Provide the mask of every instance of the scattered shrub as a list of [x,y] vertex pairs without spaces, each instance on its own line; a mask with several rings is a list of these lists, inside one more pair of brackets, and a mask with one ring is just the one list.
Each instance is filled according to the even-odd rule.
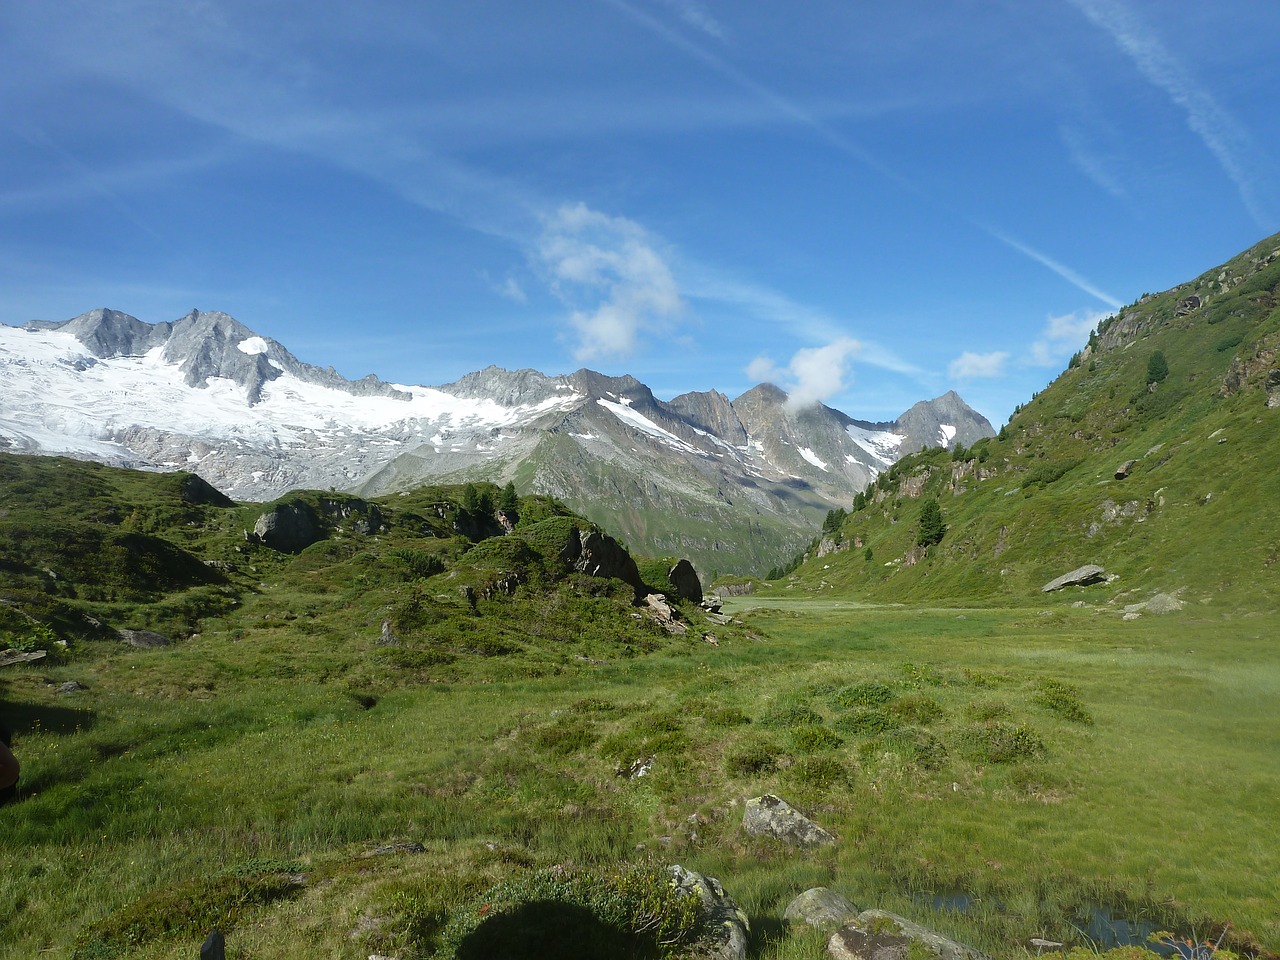
[[892,700],[896,695],[890,687],[884,684],[876,682],[866,682],[842,687],[835,691],[831,698],[832,703],[836,706],[844,708],[850,708],[868,706],[880,706]]
[[837,757],[829,755],[802,758],[787,771],[787,779],[803,787],[819,792],[825,792],[844,785],[850,781],[850,771]]
[[1038,758],[1044,751],[1043,741],[1034,731],[1026,727],[1000,721],[992,721],[968,727],[959,737],[969,757],[977,762],[1006,763]]
[[815,752],[834,749],[842,745],[844,741],[838,734],[824,726],[815,725],[796,728],[791,734],[791,740],[796,749],[803,752]]
[[983,722],[1005,718],[1011,714],[1011,709],[1008,704],[1003,701],[993,700],[972,701],[966,709],[966,715],[974,721]]
[[556,754],[565,755],[584,751],[593,745],[597,740],[592,723],[578,716],[560,717],[553,725],[540,730],[534,735],[533,742],[538,747]]
[[601,875],[555,868],[505,880],[455,912],[441,935],[438,958],[456,958],[510,956],[573,956],[585,958],[662,958],[686,955],[705,934],[701,901],[676,890],[667,871],[656,868],[633,867]]
[[274,864],[266,866],[248,864],[213,875],[186,881],[145,896],[87,927],[76,939],[72,954],[73,960],[103,960],[131,955],[139,946],[163,937],[202,937],[214,926],[225,933],[234,927],[253,909],[296,893],[302,888],[292,870]]
[[946,714],[941,705],[931,698],[921,694],[912,694],[893,701],[885,708],[889,713],[905,723],[925,726],[943,718]]
[[1068,720],[1088,725],[1093,723],[1093,719],[1081,702],[1078,688],[1071,684],[1047,678],[1038,680],[1036,686],[1035,702]]
[[837,720],[834,725],[842,731],[859,736],[873,736],[896,729],[900,726],[900,722],[882,709],[872,708],[853,711]]
[[766,740],[750,740],[739,743],[724,756],[724,768],[731,776],[750,777],[775,770],[778,765],[779,749],[774,742]]

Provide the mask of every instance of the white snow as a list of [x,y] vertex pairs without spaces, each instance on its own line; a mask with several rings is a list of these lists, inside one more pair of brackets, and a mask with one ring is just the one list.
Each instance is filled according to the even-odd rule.
[[900,449],[905,437],[888,431],[872,431],[850,424],[846,431],[853,441],[876,460],[885,465],[890,465],[897,460]]
[[254,336],[241,341],[237,344],[237,348],[242,352],[249,355],[256,355],[266,353],[269,348],[264,338],[258,336]]
[[822,470],[829,472],[827,463],[820,459],[816,453],[807,447],[802,447],[799,451],[802,457],[808,462]]
[[[460,398],[431,387],[393,385],[411,399],[358,395],[307,382],[287,373],[263,385],[261,402],[250,406],[243,390],[231,380],[211,378],[205,388],[192,388],[184,382],[181,367],[164,361],[160,346],[144,355],[97,359],[71,334],[58,331],[30,331],[0,324],[0,435],[9,437],[18,449],[71,453],[118,461],[125,450],[109,438],[132,427],[217,441],[241,436],[249,447],[314,447],[337,435],[390,433],[396,439],[426,423],[435,434],[431,442],[438,445],[458,433],[519,424],[552,409],[571,409],[582,397],[576,393],[560,394],[541,403],[509,407],[487,399]],[[264,338],[252,336],[237,346],[251,355],[267,348]]]
[[668,431],[663,429],[643,415],[631,408],[629,399],[623,398],[619,403],[600,398],[596,402],[611,412],[620,420],[637,430],[677,449],[701,455],[702,452]]
[[948,446],[957,434],[957,426],[945,424],[939,424],[939,431],[940,437],[939,446]]

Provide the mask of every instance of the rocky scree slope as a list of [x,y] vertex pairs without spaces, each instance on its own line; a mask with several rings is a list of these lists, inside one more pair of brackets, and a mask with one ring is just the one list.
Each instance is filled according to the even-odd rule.
[[[1273,507],[1280,495],[1280,234],[1189,281],[1160,294],[1145,295],[1100,323],[1088,345],[1056,380],[1020,408],[996,437],[953,451],[931,450],[902,459],[878,478],[834,536],[794,574],[792,585],[884,599],[1042,598],[1042,586],[1074,569],[1094,564],[1106,571],[1088,586],[1070,587],[1052,597],[1123,609],[1165,594],[1182,603],[1272,604],[1280,597],[1274,575],[1280,556],[1280,515]],[[939,505],[944,531],[934,544],[922,511],[930,502]]]

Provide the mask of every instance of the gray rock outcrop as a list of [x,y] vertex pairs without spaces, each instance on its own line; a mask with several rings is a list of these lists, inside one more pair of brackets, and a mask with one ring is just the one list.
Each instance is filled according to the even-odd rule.
[[1137,461],[1132,459],[1124,462],[1117,468],[1114,475],[1116,479],[1120,480],[1125,479],[1129,476]]
[[771,837],[794,846],[803,847],[819,846],[836,842],[836,837],[806,817],[783,800],[773,795],[765,795],[747,801],[744,812],[743,828],[746,833],[753,836]]
[[[835,960],[903,960],[919,952],[921,946],[937,960],[987,960],[985,955],[974,949],[896,915],[882,910],[867,910],[834,933],[828,942],[828,955]],[[920,945],[913,951],[912,945]]]
[[256,541],[281,552],[297,552],[322,539],[324,535],[313,512],[307,505],[300,503],[278,505],[260,516],[255,524],[253,536]]
[[677,597],[695,603],[701,603],[703,599],[703,591],[700,579],[692,564],[687,559],[680,559],[668,572],[668,579],[673,587]]
[[805,891],[794,899],[788,906],[784,914],[784,920],[793,923],[802,923],[815,927],[826,928],[841,927],[858,917],[859,909],[845,897],[825,887],[816,887]]
[[1145,602],[1126,605],[1123,609],[1124,619],[1135,619],[1143,613],[1162,615],[1179,611],[1185,606],[1184,602],[1174,595],[1160,592]]
[[131,646],[142,649],[153,649],[166,647],[170,646],[170,639],[163,634],[151,630],[119,629],[116,632],[120,640]]
[[1043,592],[1054,592],[1069,586],[1086,586],[1104,582],[1107,578],[1104,567],[1094,564],[1088,564],[1075,569],[1047,583],[1041,588]]
[[746,915],[726,893],[717,879],[700,875],[677,864],[670,867],[674,885],[679,892],[698,897],[701,902],[710,932],[712,947],[706,955],[715,960],[745,960],[747,948],[749,925]]

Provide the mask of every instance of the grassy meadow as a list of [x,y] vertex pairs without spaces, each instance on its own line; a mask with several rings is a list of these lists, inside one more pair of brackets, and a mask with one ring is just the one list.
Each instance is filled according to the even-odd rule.
[[[1230,613],[1218,605],[1136,620],[1064,605],[1002,610],[872,606],[830,600],[741,598],[735,626],[639,649],[537,657],[475,657],[376,665],[369,645],[269,615],[316,599],[262,593],[232,619],[206,621],[198,636],[163,650],[119,649],[54,665],[8,667],[0,677],[0,695],[24,770],[21,801],[0,808],[0,957],[192,958],[210,925],[225,931],[231,958],[421,958],[455,954],[458,924],[487,910],[494,883],[560,871],[610,876],[676,862],[717,877],[751,917],[753,958],[824,957],[824,936],[785,928],[781,914],[791,898],[813,885],[831,886],[860,906],[891,909],[998,956],[1027,955],[1032,936],[1088,944],[1096,912],[1215,938],[1230,923],[1229,942],[1267,954],[1280,951],[1275,885],[1280,873],[1280,670],[1272,650],[1280,616]],[[835,846],[803,853],[741,833],[743,801],[771,791],[840,836]],[[628,776],[635,761],[653,759],[645,776]],[[86,689],[56,693],[70,679]]]

